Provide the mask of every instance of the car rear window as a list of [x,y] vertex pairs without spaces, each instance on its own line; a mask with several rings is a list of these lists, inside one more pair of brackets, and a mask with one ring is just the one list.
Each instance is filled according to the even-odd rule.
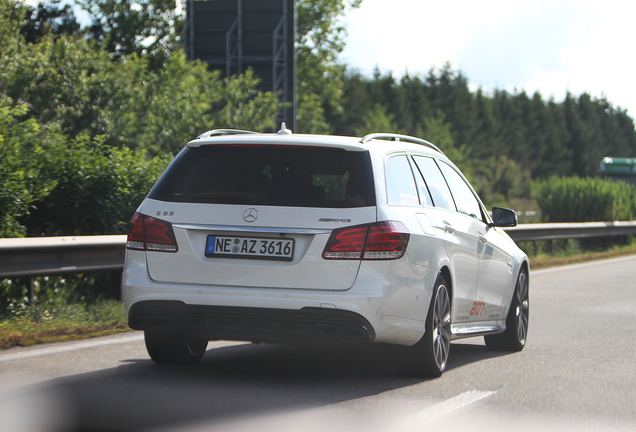
[[162,176],[149,194],[149,198],[172,202],[206,203],[338,208],[375,206],[375,197],[369,153],[332,148],[292,146],[256,145],[245,144],[241,145],[214,145],[186,148],[174,161]]

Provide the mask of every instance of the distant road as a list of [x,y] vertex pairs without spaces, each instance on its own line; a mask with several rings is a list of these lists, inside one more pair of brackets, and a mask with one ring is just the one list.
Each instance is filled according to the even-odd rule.
[[402,376],[399,372],[399,351],[381,346],[366,346],[354,348],[289,347],[235,343],[211,343],[201,364],[191,367],[159,366],[148,359],[140,332],[134,332],[91,340],[12,349],[0,352],[0,431],[37,430],[34,425],[60,425],[62,430],[253,431],[426,431],[430,430],[493,431],[521,430],[636,431],[636,256],[531,272],[531,318],[528,345],[522,353],[505,354],[486,351],[482,338],[453,342],[448,369],[440,379],[422,380]]

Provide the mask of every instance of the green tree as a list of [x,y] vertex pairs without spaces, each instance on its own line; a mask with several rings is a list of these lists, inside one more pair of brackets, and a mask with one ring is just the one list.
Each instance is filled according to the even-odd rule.
[[345,47],[345,30],[340,20],[347,10],[358,7],[362,0],[297,0],[297,74],[298,126],[299,132],[310,133],[328,133],[332,129],[325,119],[342,111],[342,95],[344,68],[338,61],[338,56]]
[[471,145],[474,131],[476,114],[474,98],[468,86],[467,78],[459,71],[452,71],[450,64],[446,64],[438,73],[433,69],[430,70],[426,80],[427,85],[426,90],[427,96],[431,103],[432,110],[441,110],[446,116],[447,121],[451,124],[456,135],[456,143],[460,145],[464,144]]
[[19,41],[12,47],[14,56],[0,58],[0,67],[4,73],[0,76],[0,90],[15,100],[27,103],[29,107],[29,114],[41,123],[58,123],[66,134],[74,136],[85,130],[94,135],[97,120],[99,115],[113,95],[112,79],[116,67],[109,59],[107,53],[95,50],[90,42],[79,36],[60,37],[56,39],[46,36],[37,44],[29,44]]
[[127,148],[116,148],[105,145],[102,139],[91,139],[85,134],[71,140],[61,133],[58,123],[40,126],[34,119],[19,120],[27,114],[26,105],[14,105],[10,99],[3,97],[0,101],[0,237],[115,234],[125,233],[128,220],[147,192],[170,161],[171,156],[149,158],[145,151],[136,152]]
[[501,143],[500,147],[501,151],[493,152],[492,156],[494,160],[498,160],[503,156],[503,160],[512,159],[517,161],[524,167],[531,170],[540,161],[533,157],[537,146],[543,144],[536,141],[536,137],[532,135],[529,130],[533,127],[530,111],[530,100],[525,92],[517,94],[511,94],[506,91],[502,91],[496,90],[493,99],[494,111],[498,121],[498,139]]
[[394,133],[399,133],[393,115],[389,114],[384,106],[378,103],[373,105],[372,110],[368,112],[363,119],[363,125],[357,129],[355,134],[358,136],[363,136],[373,132]]
[[132,213],[172,157],[164,152],[175,153],[188,141],[207,129],[218,127],[230,127],[262,130],[273,126],[273,118],[280,104],[276,95],[255,91],[258,81],[251,72],[226,80],[211,72],[200,62],[187,62],[181,49],[170,55],[158,69],[151,66],[152,59],[135,53],[121,56],[115,63],[106,50],[96,49],[96,43],[78,34],[59,34],[43,31],[33,43],[28,43],[21,31],[24,27],[28,9],[14,0],[0,0],[0,71],[1,142],[0,147],[0,235],[72,235],[122,233]]
[[[250,72],[223,81],[218,73],[209,72],[206,66],[199,61],[187,62],[182,50],[177,50],[167,58],[160,69],[153,68],[151,57],[131,54],[114,63],[106,51],[95,48],[95,43],[79,35],[65,36],[43,35],[37,44],[26,43],[20,32],[24,10],[11,14],[13,8],[9,7],[1,17],[0,27],[8,36],[0,42],[12,56],[0,56],[0,91],[14,99],[28,104],[30,116],[42,124],[57,123],[71,139],[85,133],[91,137],[104,136],[108,145],[147,149],[153,156],[165,151],[175,153],[188,141],[207,129],[231,127],[261,131],[274,126],[273,119],[280,105],[276,95],[255,91],[259,80]],[[9,5],[10,0],[0,0]]]
[[465,145],[457,148],[455,141],[455,135],[452,130],[452,125],[447,122],[445,114],[440,110],[438,110],[436,116],[427,117],[423,119],[423,130],[419,125],[417,136],[423,136],[427,140],[434,144],[448,156],[472,183],[474,166],[468,150]]
[[183,21],[176,13],[176,0],[77,0],[78,4],[89,13],[92,23],[88,30],[89,37],[95,41],[99,47],[110,53],[117,59],[127,56],[134,53],[141,56],[148,56],[153,68],[160,67],[165,59],[177,49],[179,35],[183,28]]
[[575,174],[582,177],[595,174],[603,154],[602,148],[604,144],[600,129],[600,120],[594,108],[594,104],[590,95],[586,94],[581,95],[578,100],[568,93],[564,102],[565,112],[568,130],[570,131],[570,139],[568,146],[572,153],[573,159],[572,158],[573,169]]
[[[426,85],[418,75],[412,76],[407,73],[400,81],[395,89],[396,95],[394,109],[401,127],[406,133],[421,136],[426,139],[433,141],[439,138],[446,140],[448,136],[440,137],[427,135],[432,132],[427,125],[421,123],[427,119],[437,118],[439,111],[436,112],[431,106],[430,101],[426,93]],[[426,135],[419,135],[422,128]],[[445,124],[445,117],[443,121]]]
[[100,112],[95,124],[98,128],[93,134],[103,134],[110,144],[138,149],[147,149],[153,156],[165,152],[176,153],[190,140],[206,130],[217,128],[232,128],[262,131],[274,127],[273,119],[280,106],[278,98],[270,92],[264,93],[255,90],[258,80],[251,71],[237,77],[221,80],[219,71],[209,72],[205,64],[199,61],[188,62],[181,50],[167,59],[162,69],[152,71],[146,59],[135,55],[129,56],[125,62],[120,62],[109,77],[112,93],[105,107]]
[[493,205],[500,205],[511,199],[522,198],[526,199],[531,197],[531,178],[530,171],[512,159],[504,155],[490,157],[486,160],[479,161],[475,169],[475,175],[478,192],[484,201]]
[[480,88],[475,95],[475,105],[476,113],[474,119],[473,135],[470,144],[472,155],[475,159],[485,160],[491,157],[507,153],[500,137],[500,131],[501,127],[500,123],[495,115],[494,103],[492,99],[486,96]]
[[370,95],[369,88],[370,84],[367,78],[359,73],[346,74],[343,80],[342,105],[342,111],[337,115],[331,115],[328,119],[332,127],[332,132],[339,135],[348,136],[355,136],[357,129],[361,127],[361,120],[366,116],[373,106],[374,103]]
[[[263,132],[268,129],[272,129],[276,126],[273,119],[276,112],[280,111],[280,102],[277,96],[269,92],[263,93],[255,90],[261,80],[249,70],[239,77],[233,77],[221,81],[218,91],[212,94],[208,93],[212,102],[212,108],[209,118],[209,125],[216,128],[221,127],[228,127]],[[213,74],[212,78],[219,75]]]
[[[26,114],[28,108],[24,105],[13,105],[12,101],[5,97],[0,97],[0,237],[22,237],[25,233],[25,227],[19,223],[19,219],[27,214],[35,201],[45,196],[56,184],[55,180],[43,178],[40,174],[41,168],[47,163],[48,155],[45,148],[42,144],[43,137],[40,133],[40,126],[32,119],[22,121],[18,120]],[[56,138],[55,134],[50,134],[45,138],[52,141]]]
[[[341,101],[344,67],[338,61],[338,55],[343,51],[345,30],[340,19],[349,9],[359,7],[362,0],[297,0],[297,73],[298,127],[300,132],[313,132],[324,133],[332,131],[327,118],[342,111]],[[158,69],[180,45],[179,35],[183,28],[183,21],[175,12],[176,0],[78,0],[79,4],[88,12],[93,22],[87,33],[103,49],[113,54],[114,58],[119,59],[134,53],[149,60],[150,69]]]
[[551,100],[546,103],[546,109],[542,114],[540,121],[543,129],[543,138],[546,143],[546,150],[541,159],[542,163],[533,170],[532,174],[534,179],[544,179],[555,173],[561,173],[561,175],[572,175],[572,152],[568,147],[568,143],[570,135],[566,122],[563,106]]
[[[21,34],[22,27],[26,22],[23,17],[28,13],[28,8],[15,0],[0,0],[0,53],[3,53],[0,57],[0,69],[2,72],[0,76],[4,76],[5,72],[5,66],[11,58],[17,55],[20,50],[21,46],[24,42],[24,38]],[[0,93],[4,93],[3,89],[0,83]]]
[[21,29],[21,33],[28,43],[37,43],[45,34],[60,35],[64,34],[68,35],[76,33],[81,29],[70,4],[60,5],[60,0],[50,0],[50,3],[40,3],[34,8],[30,7],[26,9],[25,18],[25,22]]

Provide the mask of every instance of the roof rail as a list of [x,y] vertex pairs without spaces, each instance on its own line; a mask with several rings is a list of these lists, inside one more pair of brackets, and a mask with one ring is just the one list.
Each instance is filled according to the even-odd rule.
[[230,129],[216,129],[205,132],[197,137],[197,139],[201,139],[206,138],[213,136],[225,135],[248,134],[258,134],[258,132]]
[[422,139],[405,135],[389,133],[373,133],[365,136],[360,140],[360,143],[364,144],[374,139],[392,139],[396,141],[404,141],[423,145],[433,149],[442,154],[444,154],[438,147],[431,143]]

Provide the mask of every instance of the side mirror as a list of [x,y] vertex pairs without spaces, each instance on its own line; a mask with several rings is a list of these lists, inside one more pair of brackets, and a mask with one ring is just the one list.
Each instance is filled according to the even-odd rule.
[[493,223],[489,226],[502,227],[513,227],[517,226],[518,222],[517,215],[514,210],[498,207],[493,207],[492,211],[492,215]]

